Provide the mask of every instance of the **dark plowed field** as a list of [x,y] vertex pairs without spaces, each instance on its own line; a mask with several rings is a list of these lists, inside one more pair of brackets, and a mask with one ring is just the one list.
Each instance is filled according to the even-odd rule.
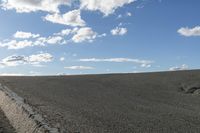
[[61,76],[35,77],[0,77],[0,82],[7,86],[21,97],[25,98],[27,103],[31,105],[34,109],[40,113],[54,126],[60,128],[61,131],[77,132],[84,133],[200,133],[200,97],[198,85],[200,85],[200,70],[194,70],[192,71],[166,72],[158,73],[134,74],[93,75]]

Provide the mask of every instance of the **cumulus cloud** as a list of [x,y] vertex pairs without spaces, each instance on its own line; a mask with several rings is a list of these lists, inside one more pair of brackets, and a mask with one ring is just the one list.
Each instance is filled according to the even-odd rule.
[[20,55],[15,55],[9,56],[5,58],[0,61],[0,66],[2,67],[11,66],[9,67],[13,66],[11,67],[15,66],[28,64],[35,65],[40,65],[40,63],[44,63],[51,62],[53,60],[53,56],[51,54],[47,53],[41,53],[39,54],[32,55],[28,56]]
[[116,28],[111,30],[111,34],[116,36],[117,35],[121,35],[121,36],[126,34],[128,31],[126,28],[116,27]]
[[1,7],[5,10],[9,10],[14,9],[17,11],[15,12],[22,13],[26,13],[39,11],[43,11],[55,13],[59,13],[59,6],[64,5],[69,5],[71,4],[71,0],[2,0],[1,5]]
[[93,11],[97,11],[97,10],[101,12],[106,16],[110,15],[110,14],[114,13],[117,8],[122,7],[126,4],[129,4],[137,0],[80,0],[81,6],[80,4],[81,9],[84,9]]
[[0,42],[0,47],[7,47],[9,49],[15,50],[22,49],[27,47],[40,46],[45,46],[47,44],[61,44],[62,40],[63,40],[63,38],[59,36],[52,36],[48,37],[40,37],[35,40],[32,41],[28,40],[16,41],[18,40],[9,40],[5,42]]
[[56,23],[70,26],[85,26],[85,22],[86,21],[82,20],[80,13],[80,10],[74,10],[70,11],[62,15],[57,13],[53,14],[49,14],[43,18],[45,19],[43,20],[51,21],[49,22]]
[[47,38],[43,37],[40,37],[36,39],[33,44],[35,45],[33,46],[45,46],[46,42],[47,42]]
[[63,38],[59,36],[53,36],[46,39],[46,41],[47,43],[52,44],[56,44],[61,42]]
[[[43,37],[38,34],[33,34],[30,32],[16,32],[13,36],[17,39],[6,39],[1,42],[0,40],[0,47],[7,47],[8,49],[12,49],[16,50],[21,49],[28,47],[39,46],[46,46],[46,44],[66,44],[69,42],[79,43],[84,42],[92,42],[97,38],[105,37],[107,33],[99,34],[92,30],[92,28],[88,27],[74,27],[76,28],[68,29],[64,29],[57,33],[53,33],[52,36],[44,37]],[[18,39],[19,37],[20,39],[20,40]]]
[[41,46],[45,46],[45,44],[61,44],[64,38],[60,36],[50,36],[48,37],[42,37],[38,38],[33,42],[34,46],[39,46],[37,45]]
[[[17,11],[15,12],[22,13],[26,13],[39,11],[43,11],[53,13],[60,13],[59,7],[62,5],[67,5],[69,6],[75,3],[77,1],[69,0],[1,0],[1,8],[3,8],[5,10],[11,10],[13,9]],[[80,2],[80,9],[82,9],[94,11],[98,11],[102,12],[105,16],[107,16],[115,12],[115,10],[119,8],[125,6],[123,5],[129,4],[135,1],[137,0],[134,0],[94,0],[79,0]]]
[[78,27],[74,27],[76,28],[68,29],[64,29],[57,33],[52,34],[55,36],[62,36],[62,37],[75,34],[76,32],[77,34],[77,31],[81,28]]
[[40,36],[39,34],[33,34],[30,32],[17,31],[13,36],[16,38],[26,39],[31,38],[36,38]]
[[86,59],[81,59],[78,61],[85,62],[113,62],[120,63],[129,62],[139,64],[142,66],[140,67],[152,67],[150,66],[153,62],[154,61],[146,60],[135,59],[127,58],[107,58],[101,59],[93,58],[90,58]]
[[53,56],[51,54],[47,53],[42,53],[38,54],[32,55],[28,57],[28,62],[31,64],[38,64],[42,62],[44,63],[51,62],[53,60]]
[[78,29],[76,33],[72,38],[72,40],[76,43],[80,43],[86,41],[92,42],[97,36],[97,33],[93,31],[90,27],[84,27],[79,29]]
[[9,49],[21,49],[27,47],[33,46],[33,42],[31,41],[25,40],[21,41],[11,40],[10,41],[2,43],[0,43],[0,47],[7,47]]
[[32,46],[32,41],[24,40],[22,41],[20,41],[12,45],[10,45],[9,44],[8,49],[21,49],[25,47],[29,47]]
[[[81,43],[86,41],[89,42],[93,42],[96,38],[105,37],[106,35],[105,33],[101,34],[99,34],[93,31],[92,28],[88,27],[86,27],[76,28],[78,27],[71,29],[66,29],[59,31],[61,32],[55,33],[54,34],[54,35],[47,38],[44,38],[42,39],[42,43],[56,44],[56,43],[60,44],[64,44],[70,41],[71,41],[75,43]],[[67,35],[69,37],[71,38],[68,40],[66,40]]]
[[[86,41],[87,42],[92,42],[97,38],[99,38],[107,36],[107,34],[106,33],[100,34],[96,33],[98,32],[92,31],[94,30],[90,27],[76,27],[72,29],[64,29],[57,33],[54,33],[54,36],[59,36],[63,37],[63,40],[61,44],[64,44],[64,42],[68,42],[71,41],[77,43],[81,43]],[[66,40],[64,40],[65,36],[66,38],[67,36],[71,38],[72,39]]]
[[72,29],[64,29],[59,32],[58,33],[54,33],[54,35],[59,36],[67,36],[71,34],[72,33]]
[[45,46],[47,44],[61,44],[64,38],[60,36],[56,36],[52,35],[54,36],[44,37],[38,37],[34,39],[30,40],[24,39],[26,40],[8,40],[10,39],[5,40],[2,42],[0,42],[0,47],[7,47],[8,49],[12,49],[16,50],[21,49],[28,47],[37,46]]
[[25,64],[26,63],[26,59],[25,56],[21,56],[14,55],[10,56],[9,56],[5,58],[0,61],[0,66],[18,66],[20,64]]
[[184,27],[180,28],[177,32],[181,35],[188,37],[193,36],[200,36],[200,26],[197,26],[193,28]]
[[76,70],[91,70],[95,68],[88,66],[70,66],[68,67],[64,67],[65,69]]
[[185,70],[189,69],[189,68],[186,64],[182,64],[184,65],[172,67],[168,70],[172,71]]

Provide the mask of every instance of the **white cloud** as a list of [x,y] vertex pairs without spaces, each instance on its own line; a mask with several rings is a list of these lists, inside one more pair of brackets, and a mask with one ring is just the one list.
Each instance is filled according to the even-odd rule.
[[[5,10],[11,10],[13,9],[17,11],[15,12],[22,13],[26,13],[39,11],[43,11],[53,13],[60,13],[59,7],[62,5],[66,5],[70,6],[72,4],[76,2],[77,1],[69,0],[1,0],[1,8],[3,8]],[[93,11],[97,11],[97,10],[101,12],[106,16],[107,16],[115,12],[115,10],[119,8],[119,7],[123,7],[124,5],[129,4],[137,0],[80,0],[80,9],[84,9]]]
[[38,38],[33,42],[34,46],[39,46],[37,45],[41,46],[45,46],[46,43],[51,44],[61,44],[61,42],[62,42],[64,38],[60,36],[51,36],[47,37],[42,37]]
[[[93,30],[91,27],[79,27],[81,28],[76,27],[72,29],[64,29],[57,33],[54,33],[54,36],[59,36],[63,38],[62,42],[61,43],[61,44],[65,44],[71,41],[75,42],[76,43],[80,43],[85,41],[89,42],[93,42],[96,38],[99,38],[107,36],[107,34],[106,33],[100,34],[99,34],[94,31]],[[71,38],[72,39],[67,40],[63,39],[67,36]]]
[[45,46],[46,41],[47,43],[47,38],[43,37],[40,37],[36,39],[33,44],[35,45],[33,46]]
[[110,14],[114,13],[117,8],[122,7],[126,4],[129,4],[135,1],[136,0],[80,0],[81,5],[81,9],[84,9],[93,11],[97,11],[97,10],[101,12],[106,16],[110,15]]
[[93,67],[85,66],[71,66],[67,67],[63,67],[66,69],[75,70],[90,70],[95,69]]
[[32,44],[32,41],[24,40],[22,41],[20,41],[12,45],[8,46],[8,49],[22,49],[23,48],[32,46],[33,42]]
[[74,36],[73,35],[72,40],[76,43],[80,43],[86,41],[92,42],[97,36],[97,33],[93,31],[90,27],[86,27],[82,28],[78,29],[78,30]]
[[86,21],[82,20],[80,13],[80,10],[74,10],[70,11],[62,15],[61,15],[57,13],[53,14],[48,14],[48,15],[44,17],[44,19],[53,23],[56,23],[65,25],[74,26],[74,27],[77,26],[85,26],[85,22]]
[[59,33],[55,33],[54,35],[59,36],[67,36],[71,34],[72,30],[70,29],[65,29],[61,30]]
[[97,36],[101,38],[102,37],[106,37],[107,35],[108,34],[104,33]]
[[36,38],[40,36],[39,34],[33,34],[30,32],[17,31],[13,36],[16,38],[28,39],[29,38]]
[[141,67],[146,68],[150,68],[151,66],[151,64],[141,64]]
[[129,31],[125,28],[116,27],[116,28],[111,30],[111,34],[114,35],[124,35]]
[[25,64],[26,62],[26,58],[27,57],[23,56],[11,55],[13,56],[9,56],[5,58],[0,61],[0,65],[1,67],[8,66],[17,66],[21,64]]
[[179,34],[187,37],[194,36],[200,36],[200,26],[197,26],[193,28],[184,27],[179,29],[178,32]]
[[47,37],[40,37],[36,39],[31,41],[29,40],[24,40],[20,41],[14,40],[6,40],[6,42],[4,41],[5,42],[0,42],[0,47],[7,47],[9,49],[13,49],[17,50],[18,49],[22,49],[27,47],[38,46],[45,46],[47,44],[61,44],[63,39],[64,39],[63,37],[59,36],[48,36],[50,37],[45,38]]
[[0,76],[24,76],[24,74],[16,73],[0,73]]
[[47,53],[41,53],[39,54],[32,55],[28,56],[20,55],[15,55],[9,56],[5,58],[0,61],[0,66],[3,67],[9,66],[11,67],[15,66],[29,64],[34,65],[38,66],[36,65],[42,65],[39,63],[44,63],[51,62],[53,60],[53,56],[51,54]]
[[117,17],[118,19],[122,18],[122,15],[120,13]]
[[64,61],[66,59],[64,57],[60,57],[60,61]]
[[131,12],[127,12],[126,15],[130,17],[131,15],[132,17],[132,13]]
[[172,71],[185,70],[189,69],[189,68],[186,64],[182,64],[184,65],[172,67],[168,70]]
[[59,36],[54,36],[50,37],[47,39],[46,40],[47,43],[52,44],[56,44],[61,42],[63,38]]
[[138,64],[142,65],[140,66],[142,67],[152,67],[150,66],[153,62],[154,61],[146,60],[135,59],[127,58],[107,58],[101,59],[93,58],[89,58],[87,59],[81,59],[78,61],[85,62],[114,62],[119,63],[130,62]]
[[15,10],[17,11],[15,12],[21,13],[25,12],[26,13],[39,11],[54,12],[58,13],[59,11],[59,6],[64,5],[69,5],[71,4],[71,0],[2,0],[1,5],[2,8],[6,10],[16,9]]
[[9,49],[21,49],[27,47],[33,46],[33,42],[31,41],[25,40],[21,41],[11,40],[9,42],[1,43],[0,42],[0,47],[7,47]]
[[31,64],[38,64],[42,62],[44,63],[51,62],[53,60],[53,56],[51,54],[47,53],[42,53],[38,54],[32,55],[28,57],[28,62]]
[[132,13],[130,12],[126,12],[126,14],[122,14],[124,15],[120,14],[116,17],[118,18],[117,19],[128,17],[131,17],[132,15]]
[[16,49],[14,50],[22,49],[27,47],[40,46],[46,46],[46,44],[66,44],[69,42],[80,43],[85,41],[92,42],[97,38],[105,37],[106,35],[106,33],[100,34],[97,33],[92,30],[92,28],[88,27],[79,27],[81,28],[76,27],[75,28],[69,29],[64,29],[57,33],[53,33],[53,35],[48,37],[43,37],[38,34],[33,34],[30,32],[25,32],[17,31],[13,36],[16,38],[21,38],[20,40],[16,39],[17,40],[7,39],[6,39],[1,42],[0,40],[0,47],[6,47],[9,49]]
[[15,40],[10,40],[6,42],[0,42],[0,47],[8,47],[16,44],[18,42]]
[[[64,38],[66,36],[71,36],[72,34],[72,37],[70,41],[72,41],[76,43],[80,43],[85,41],[92,42],[95,40],[93,39],[104,37],[107,35],[105,34],[107,33],[99,34],[93,31],[93,29],[89,27],[82,27],[78,28],[76,27],[72,29],[65,29],[59,32],[54,34],[54,35],[58,35],[63,37]],[[69,42],[69,40],[65,40],[62,42]]]

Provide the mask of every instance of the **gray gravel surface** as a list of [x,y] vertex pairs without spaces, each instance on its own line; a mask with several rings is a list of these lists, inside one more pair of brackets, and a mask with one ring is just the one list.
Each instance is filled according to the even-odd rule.
[[14,129],[10,124],[8,120],[2,111],[1,109],[0,112],[0,133],[15,133],[15,130]]
[[85,133],[200,133],[200,95],[198,94],[185,93],[180,90],[180,86],[195,84],[200,82],[200,73],[199,69],[194,71],[167,72],[159,73],[135,74],[93,75],[61,76],[31,77],[0,77],[0,82],[7,86],[21,97],[25,98],[27,103],[31,105],[34,109],[43,115],[46,120],[52,125],[59,128],[63,132],[67,131],[72,133],[76,132]]

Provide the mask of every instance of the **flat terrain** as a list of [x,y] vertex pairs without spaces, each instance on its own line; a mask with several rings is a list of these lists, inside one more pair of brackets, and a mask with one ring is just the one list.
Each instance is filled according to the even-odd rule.
[[15,133],[15,131],[11,125],[10,124],[3,112],[0,110],[0,133]]
[[40,113],[54,126],[60,128],[61,131],[77,132],[84,133],[200,133],[200,95],[181,91],[180,86],[185,85],[192,85],[200,83],[200,70],[195,70],[193,71],[166,72],[160,73],[132,74],[97,75],[71,76],[27,77],[0,77],[0,82],[7,86],[21,97],[25,98],[27,103],[31,105],[34,109]]

